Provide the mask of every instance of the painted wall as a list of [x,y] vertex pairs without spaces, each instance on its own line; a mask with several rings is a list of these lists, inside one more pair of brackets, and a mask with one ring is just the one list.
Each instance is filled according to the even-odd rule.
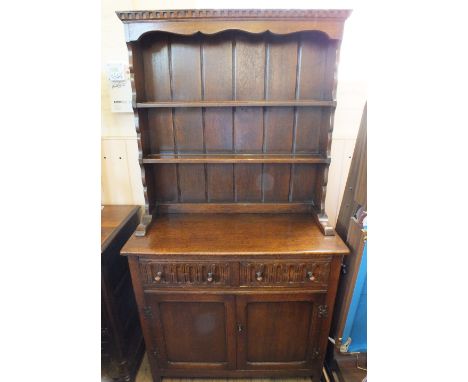
[[363,108],[367,97],[366,74],[365,26],[366,20],[364,12],[351,3],[341,2],[302,1],[290,0],[285,7],[283,2],[271,0],[267,1],[256,0],[253,6],[251,1],[240,0],[236,1],[206,1],[176,0],[170,1],[102,0],[102,53],[101,70],[102,74],[101,99],[102,117],[101,136],[101,167],[102,171],[101,190],[103,204],[143,204],[144,200],[138,160],[138,153],[133,118],[133,113],[111,113],[108,82],[106,78],[105,65],[109,62],[128,62],[123,25],[114,13],[117,10],[195,8],[351,8],[355,10],[346,23],[341,50],[338,79],[337,104],[331,154],[332,159],[329,174],[326,203],[326,211],[333,226],[336,221],[350,165]]

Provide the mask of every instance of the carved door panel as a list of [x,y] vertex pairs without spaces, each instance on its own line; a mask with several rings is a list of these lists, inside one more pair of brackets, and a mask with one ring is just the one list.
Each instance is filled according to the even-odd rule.
[[324,294],[258,294],[258,295],[237,296],[237,320],[238,332],[237,361],[239,369],[262,369],[309,368],[314,367],[319,356],[319,329],[321,321],[321,305],[324,299]]
[[147,350],[149,356],[155,357],[157,363],[161,369],[180,369],[195,368],[207,370],[214,369],[235,369],[235,301],[234,296],[223,295],[175,294],[157,294],[149,292],[144,296],[150,309],[149,316],[152,340],[151,347]]

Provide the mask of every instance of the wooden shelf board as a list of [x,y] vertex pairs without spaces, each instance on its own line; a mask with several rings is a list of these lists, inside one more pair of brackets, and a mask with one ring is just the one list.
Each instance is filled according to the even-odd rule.
[[274,202],[233,202],[215,203],[212,202],[208,203],[159,203],[157,206],[157,214],[178,213],[261,213],[310,213],[315,212],[314,205],[312,202],[292,202],[288,203]]
[[265,106],[292,107],[321,107],[325,106],[332,107],[336,106],[336,101],[324,100],[226,100],[224,101],[172,101],[150,102],[140,102],[136,104],[136,108],[156,108],[201,107],[261,107]]
[[302,163],[311,164],[330,163],[330,159],[316,154],[221,154],[184,154],[164,153],[162,154],[154,154],[143,158],[143,163],[151,164],[166,163]]
[[241,256],[281,254],[302,255],[306,256],[315,255],[349,254],[349,250],[338,236],[324,236],[314,218],[313,214],[263,213],[240,213],[235,214],[215,213],[173,213],[153,217],[153,223],[144,237],[132,236],[120,252],[124,255],[166,255],[170,254],[189,255],[232,255]]

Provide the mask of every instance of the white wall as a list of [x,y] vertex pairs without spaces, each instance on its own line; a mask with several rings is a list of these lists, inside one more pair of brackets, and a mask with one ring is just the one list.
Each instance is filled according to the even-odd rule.
[[364,13],[350,2],[322,2],[289,0],[286,5],[282,2],[272,0],[268,1],[204,1],[176,0],[170,1],[102,0],[102,89],[101,93],[102,107],[102,153],[101,157],[102,179],[102,204],[143,204],[144,200],[138,161],[137,145],[132,113],[111,113],[109,92],[105,75],[105,63],[110,62],[128,62],[127,50],[125,42],[123,25],[115,14],[116,10],[194,8],[351,8],[355,10],[346,22],[341,51],[338,78],[337,107],[335,115],[335,121],[331,154],[332,158],[329,174],[326,204],[326,208],[331,224],[335,224],[350,164],[362,112],[367,95],[366,79],[365,30],[366,19]]

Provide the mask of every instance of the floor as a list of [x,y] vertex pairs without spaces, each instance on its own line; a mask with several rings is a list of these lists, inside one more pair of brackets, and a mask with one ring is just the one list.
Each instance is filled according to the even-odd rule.
[[[145,354],[143,359],[138,373],[135,382],[153,382],[149,366],[148,360],[146,354]],[[229,379],[229,382],[268,382],[272,381],[277,382],[312,382],[310,378],[290,378],[270,379]],[[227,382],[227,379],[203,379],[199,378],[195,379],[163,378],[163,382],[192,382],[190,381],[199,382]]]

